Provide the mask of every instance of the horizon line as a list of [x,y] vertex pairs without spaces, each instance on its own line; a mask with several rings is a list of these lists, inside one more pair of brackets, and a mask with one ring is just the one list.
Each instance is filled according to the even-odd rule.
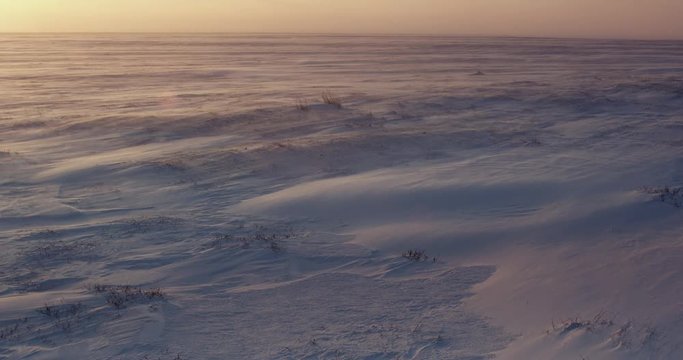
[[682,42],[683,38],[641,37],[597,37],[562,35],[523,35],[501,34],[465,34],[443,33],[355,33],[333,32],[256,32],[244,31],[240,32],[232,31],[0,31],[0,35],[58,35],[62,34],[83,35],[114,35],[118,34],[125,35],[224,35],[281,35],[347,37],[449,37],[472,38],[501,38],[524,39],[541,39],[574,40],[615,41]]

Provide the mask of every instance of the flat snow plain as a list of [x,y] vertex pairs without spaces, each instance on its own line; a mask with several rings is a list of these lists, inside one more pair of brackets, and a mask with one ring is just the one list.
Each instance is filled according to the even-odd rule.
[[[5,50],[0,71],[0,358],[17,359],[571,359],[679,359],[683,348],[683,190],[683,102],[683,43],[493,38],[153,35],[2,35]],[[328,89],[339,97],[342,107],[322,103],[320,94]],[[428,258],[413,262],[402,255],[411,250],[425,251]]]

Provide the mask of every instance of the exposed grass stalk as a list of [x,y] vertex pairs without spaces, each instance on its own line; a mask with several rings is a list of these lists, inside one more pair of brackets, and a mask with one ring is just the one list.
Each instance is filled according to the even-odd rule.
[[340,99],[333,94],[330,90],[324,90],[322,94],[322,100],[325,104],[332,105],[340,109],[342,108],[342,104]]
[[308,101],[304,99],[300,98],[301,99],[297,99],[296,105],[296,109],[302,111],[309,111],[310,109],[310,105]]

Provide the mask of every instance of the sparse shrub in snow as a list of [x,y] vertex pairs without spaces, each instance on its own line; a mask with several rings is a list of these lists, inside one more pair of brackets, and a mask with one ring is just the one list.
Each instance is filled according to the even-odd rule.
[[[163,350],[162,354],[150,355],[148,354],[142,357],[138,359],[142,360],[185,360],[185,359],[181,353],[172,353],[167,350]],[[124,357],[126,358],[114,358],[111,360],[126,360],[131,359],[128,357]]]
[[275,252],[280,252],[284,250],[282,242],[296,236],[292,230],[284,230],[280,232],[266,232],[260,230],[252,234],[250,234],[235,236],[231,234],[214,234],[214,240],[211,247],[221,249],[225,244],[236,246],[236,245],[244,249],[250,248],[255,245],[269,249]]
[[[27,339],[39,339],[46,341],[49,336],[61,333],[68,333],[77,328],[78,323],[83,320],[83,316],[86,311],[86,306],[81,303],[69,304],[62,303],[56,305],[46,304],[35,311],[42,316],[36,317],[24,317],[15,321],[10,325],[0,329],[0,341],[24,341]],[[46,324],[45,319],[49,320]],[[49,331],[52,329],[57,331]]]
[[[426,261],[430,260],[430,256],[428,256],[424,250],[410,250],[408,251],[403,253],[401,257],[408,259],[408,260],[417,262]],[[432,262],[436,262],[436,257],[431,257]]]
[[50,305],[46,304],[41,308],[37,310],[37,312],[46,316],[57,319],[68,316],[72,316],[76,315],[82,311],[84,307],[80,302],[76,304],[69,304],[60,306],[56,305]]
[[23,321],[14,323],[14,324],[7,327],[3,328],[0,329],[0,340],[7,340],[11,339],[16,338],[20,331],[21,324],[27,322],[28,320],[26,317]]
[[53,231],[49,230],[44,235],[46,239],[28,249],[23,251],[24,258],[28,261],[35,261],[44,266],[56,262],[63,261],[69,263],[76,260],[88,259],[95,255],[96,246],[94,242],[84,240],[72,241],[66,241],[51,239],[57,234]]
[[166,160],[162,160],[147,162],[142,163],[150,166],[157,170],[161,171],[165,171],[184,172],[188,170],[188,166],[180,160],[176,159],[170,159]]
[[530,138],[523,141],[524,146],[531,147],[536,147],[541,146],[543,145],[541,141],[537,138],[533,137],[534,138]]
[[183,222],[183,219],[174,217],[158,216],[148,217],[144,217],[128,219],[125,223],[126,228],[127,227],[126,231],[130,233],[145,233],[172,227],[177,226]]
[[42,229],[44,230],[40,230],[32,231],[27,235],[23,237],[23,240],[44,239],[57,237],[59,234],[59,232],[51,229]]
[[655,343],[656,342],[659,335],[659,333],[655,328],[651,327],[647,327],[644,331],[641,337],[641,345],[644,346],[648,346]]
[[602,337],[601,340],[607,340],[616,348],[639,351],[643,348],[657,346],[659,333],[654,327],[646,326],[636,326],[630,321],[623,323],[617,323],[613,320],[605,317],[605,314],[601,312],[591,319],[578,319],[580,318],[569,319],[559,324],[553,322],[552,329],[547,331],[547,335],[554,334],[559,336],[563,336],[578,331],[583,331],[586,333],[590,333],[594,336]]
[[55,327],[65,332],[69,332],[72,330],[74,322],[79,320],[81,313],[85,310],[85,306],[80,303],[74,304],[51,305],[46,304],[41,308],[35,311],[53,320]]
[[683,206],[683,187],[673,187],[666,186],[662,187],[645,187],[642,189],[645,193],[650,194],[655,196],[655,199],[673,206],[679,208]]
[[553,331],[557,332],[561,335],[563,335],[579,329],[584,329],[587,331],[593,331],[597,328],[605,328],[613,326],[614,322],[610,319],[605,318],[605,313],[599,313],[591,319],[578,319],[580,318],[569,319],[564,321],[558,325],[554,323],[552,325]]
[[91,290],[98,293],[104,293],[107,304],[108,304],[117,309],[125,308],[129,303],[140,303],[160,300],[164,300],[166,296],[164,292],[159,288],[144,289],[140,287],[124,285],[108,285],[96,284],[91,286]]
[[281,246],[276,242],[271,242],[269,248],[274,252],[281,252],[283,250]]

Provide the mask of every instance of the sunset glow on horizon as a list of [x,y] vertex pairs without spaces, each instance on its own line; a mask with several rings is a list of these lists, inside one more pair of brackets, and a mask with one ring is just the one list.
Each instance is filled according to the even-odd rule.
[[420,0],[358,0],[336,1],[312,0],[152,0],[143,1],[122,0],[0,0],[0,32],[267,32],[428,34],[483,35],[550,36],[611,38],[683,39],[683,22],[679,19],[683,11],[683,2],[668,0],[603,0],[599,2],[584,0]]

